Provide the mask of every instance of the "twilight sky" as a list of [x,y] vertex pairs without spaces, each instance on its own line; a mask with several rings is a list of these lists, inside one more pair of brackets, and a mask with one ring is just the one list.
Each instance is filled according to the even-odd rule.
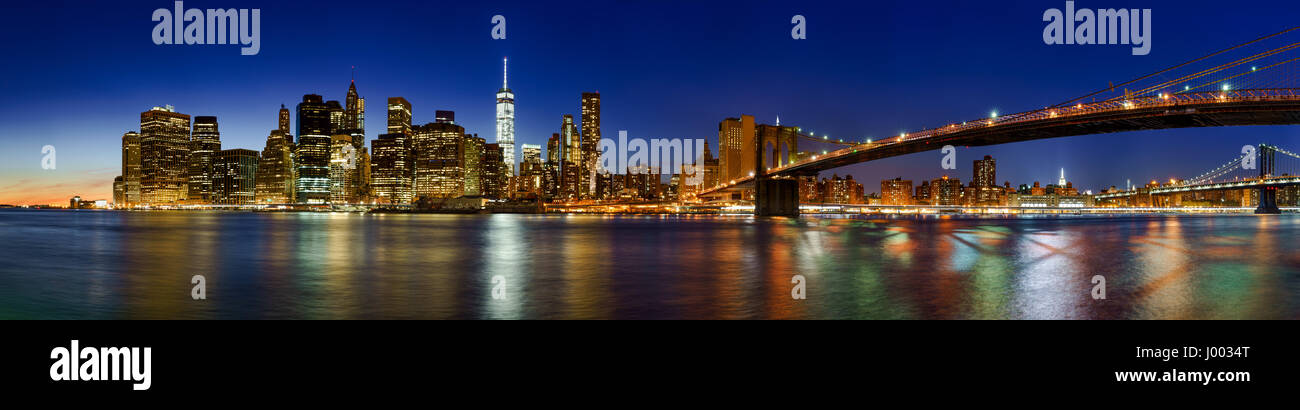
[[[1077,8],[1151,8],[1153,15],[1153,46],[1149,55],[1131,56],[1129,45],[1049,46],[1042,39],[1044,9],[1065,7],[1065,1],[679,2],[375,2],[186,0],[185,8],[261,8],[261,51],[256,56],[241,56],[237,45],[154,45],[151,39],[153,9],[174,7],[173,1],[51,2],[11,4],[0,26],[6,60],[0,71],[0,169],[0,204],[64,204],[71,195],[111,200],[111,182],[120,172],[120,136],[138,128],[139,112],[168,103],[184,114],[218,116],[223,148],[262,149],[281,103],[292,108],[307,92],[342,101],[354,65],[358,90],[368,101],[367,138],[374,139],[385,127],[385,98],[401,95],[413,103],[415,123],[433,122],[435,109],[456,110],[457,122],[491,142],[494,137],[494,94],[501,82],[501,57],[510,57],[510,85],[517,99],[516,143],[541,144],[560,127],[562,114],[579,114],[579,94],[584,91],[601,91],[604,137],[615,137],[619,129],[641,138],[708,138],[716,153],[717,123],[727,117],[751,114],[765,124],[780,116],[782,124],[854,139],[891,135],[986,116],[994,110],[1005,114],[1039,108],[1298,24],[1300,9],[1290,0],[1246,2],[1099,0],[1078,1]],[[1300,126],[1272,127],[1200,128],[1074,137],[990,147],[960,148],[956,176],[969,181],[971,161],[989,153],[998,159],[998,180],[1017,184],[1054,181],[1060,168],[1083,190],[1200,173],[1237,155],[1244,144],[1265,142],[1300,150]],[[846,167],[836,172],[853,174],[871,192],[879,191],[879,180],[897,176],[917,180],[942,176],[937,151]],[[490,18],[499,13],[507,18],[507,40],[492,40]],[[808,40],[790,38],[792,15],[806,16]],[[57,170],[41,170],[42,146],[57,148]]]

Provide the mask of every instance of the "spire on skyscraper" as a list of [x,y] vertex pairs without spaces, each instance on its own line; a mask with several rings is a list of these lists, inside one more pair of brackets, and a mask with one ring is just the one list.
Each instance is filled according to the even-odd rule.
[[503,83],[502,90],[508,90],[508,58],[503,58]]

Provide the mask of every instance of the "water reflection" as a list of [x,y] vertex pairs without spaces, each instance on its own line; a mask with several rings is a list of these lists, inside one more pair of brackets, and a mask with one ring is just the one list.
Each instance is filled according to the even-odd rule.
[[[737,216],[366,215],[339,213],[76,212],[1,210],[0,318],[269,318],[348,319],[402,318],[581,319],[632,318],[745,319],[858,318],[881,319],[1185,319],[1296,318],[1300,309],[1300,257],[1287,246],[1300,232],[1300,216],[973,217],[811,217],[763,220]],[[206,276],[208,301],[190,300],[191,275]],[[1093,275],[1107,278],[1107,300],[1091,299]],[[794,275],[805,278],[807,300],[791,299]]]

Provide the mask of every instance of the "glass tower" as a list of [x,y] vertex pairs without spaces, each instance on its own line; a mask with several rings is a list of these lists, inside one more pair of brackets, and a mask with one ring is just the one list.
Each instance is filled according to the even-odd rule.
[[496,142],[501,148],[503,152],[503,160],[507,164],[512,176],[514,175],[515,159],[514,138],[515,134],[514,127],[515,120],[514,95],[508,86],[507,77],[507,67],[508,59],[503,59],[503,86],[497,93],[496,106]]

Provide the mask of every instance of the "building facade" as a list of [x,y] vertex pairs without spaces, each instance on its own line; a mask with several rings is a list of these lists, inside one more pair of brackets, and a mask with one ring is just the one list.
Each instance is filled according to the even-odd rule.
[[170,106],[154,108],[141,114],[141,155],[140,200],[143,205],[175,205],[186,198],[188,187],[188,167],[190,151],[191,116],[177,112]]
[[503,58],[503,83],[496,95],[496,144],[503,149],[503,162],[507,164],[510,170],[510,176],[514,176],[515,156],[515,147],[514,143],[515,131],[515,95],[508,86],[508,60]]
[[213,164],[213,203],[223,205],[248,205],[256,203],[256,176],[259,165],[259,155],[257,151],[245,149],[229,149],[219,151],[214,155]]

